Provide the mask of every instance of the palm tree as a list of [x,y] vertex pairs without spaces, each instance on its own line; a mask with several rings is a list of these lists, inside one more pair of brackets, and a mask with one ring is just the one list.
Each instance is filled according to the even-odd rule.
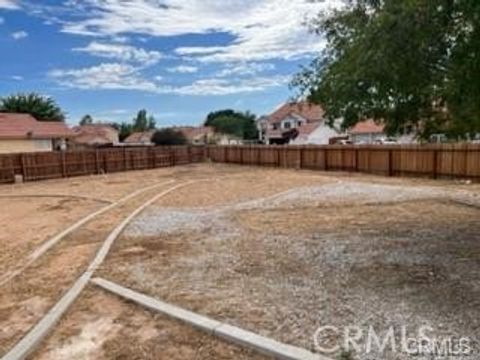
[[32,115],[37,121],[56,121],[61,122],[65,121],[65,114],[51,97],[43,96],[36,93],[20,94],[12,95],[0,99],[0,112],[17,113],[26,113]]

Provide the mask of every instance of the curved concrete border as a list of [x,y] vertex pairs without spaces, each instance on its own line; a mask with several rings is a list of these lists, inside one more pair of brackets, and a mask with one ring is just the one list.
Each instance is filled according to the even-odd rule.
[[0,287],[9,282],[20,274],[48,251],[60,241],[68,235],[96,217],[114,208],[136,196],[144,192],[173,183],[176,180],[171,180],[143,188],[136,191],[107,206],[95,211],[81,219],[50,239],[46,241],[35,250],[27,257],[27,261],[18,269],[4,273],[0,278]]
[[155,299],[104,279],[100,278],[96,278],[91,281],[99,287],[124,299],[131,301],[149,309],[185,323],[210,334],[240,346],[249,348],[276,359],[285,360],[332,360],[322,355],[313,353],[305,349],[286,344],[257,334],[204,316]]
[[70,306],[77,298],[88,283],[94,272],[104,260],[114,242],[133,218],[137,216],[149,206],[164,196],[178,189],[204,180],[193,180],[191,181],[177,185],[156,195],[135,210],[116,227],[107,237],[100,248],[95,257],[86,270],[75,282],[72,286],[62,297],[34,327],[4,356],[2,360],[23,360],[36,349],[43,339],[46,337]]

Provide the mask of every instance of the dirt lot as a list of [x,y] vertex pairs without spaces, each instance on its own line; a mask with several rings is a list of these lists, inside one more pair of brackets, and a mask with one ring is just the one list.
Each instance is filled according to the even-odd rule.
[[[478,186],[422,180],[389,179],[357,176],[334,176],[308,172],[265,170],[261,177],[246,173],[240,177],[203,184],[198,191],[179,191],[164,199],[133,222],[111,255],[102,276],[158,298],[285,342],[315,351],[313,335],[320,325],[373,327],[383,333],[391,324],[398,328],[406,324],[411,331],[424,324],[433,327],[438,338],[453,335],[475,338],[480,330],[480,289],[478,284],[480,259],[480,203]],[[389,354],[386,359],[409,358],[398,354]],[[372,358],[357,353],[356,358]]]
[[[27,255],[47,239],[52,237],[64,229],[67,224],[72,224],[77,220],[96,210],[105,205],[93,200],[86,200],[75,198],[13,198],[15,199],[0,198],[0,205],[2,209],[9,209],[0,213],[0,274],[6,273],[17,265]],[[18,223],[21,219],[21,225]]]
[[[98,275],[166,301],[284,342],[317,351],[312,336],[320,325],[373,327],[382,333],[389,325],[414,327],[431,325],[438,334],[475,337],[480,333],[480,221],[480,186],[456,182],[387,178],[371,176],[204,164],[176,168],[59,180],[0,187],[0,195],[61,194],[68,197],[0,199],[16,211],[4,213],[0,241],[3,271],[8,271],[15,261],[72,222],[106,204],[86,197],[113,202],[141,187],[168,180],[206,180],[173,192],[160,200],[134,220],[117,242]],[[178,359],[258,359],[259,355],[238,348],[122,301],[91,286],[75,304],[33,358],[50,359]],[[85,268],[106,236],[127,214],[161,189],[149,192],[91,222],[60,243],[0,294],[0,354],[4,352],[42,316]],[[387,353],[376,356],[383,359],[407,359],[405,355]],[[356,353],[354,359],[371,359],[373,354]],[[12,246],[14,237],[18,237],[19,247]]]
[[145,311],[135,305],[124,302],[93,287],[85,292],[79,300],[78,304],[60,324],[52,339],[40,350],[37,358],[42,360],[93,359],[103,360],[110,359],[149,359],[153,360],[162,359],[176,360],[195,359],[201,360],[216,359],[261,360],[266,358],[248,351],[225,343],[206,334],[156,314]]

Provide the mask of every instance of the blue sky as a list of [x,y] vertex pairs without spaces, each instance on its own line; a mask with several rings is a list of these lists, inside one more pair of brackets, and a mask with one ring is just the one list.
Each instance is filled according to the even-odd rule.
[[68,115],[68,123],[76,123],[83,114],[90,114],[99,121],[121,121],[131,119],[138,110],[144,108],[155,116],[160,126],[193,124],[200,124],[208,112],[223,108],[250,110],[259,115],[267,113],[294,94],[287,87],[292,75],[299,70],[300,65],[307,65],[312,57],[320,51],[323,45],[322,39],[309,33],[304,23],[320,11],[333,6],[334,1],[286,0],[0,0],[0,96],[23,91],[34,91],[54,97]]

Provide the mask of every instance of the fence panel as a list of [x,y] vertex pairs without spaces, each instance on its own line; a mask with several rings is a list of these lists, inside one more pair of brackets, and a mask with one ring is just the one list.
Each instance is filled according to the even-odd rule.
[[8,156],[0,156],[0,183],[10,183],[14,182],[15,173],[14,162],[14,158],[10,156],[6,155]]
[[176,146],[178,147],[150,147],[128,148],[114,148],[79,151],[8,154],[0,155],[0,183],[9,183],[14,182],[16,174],[23,176],[24,181],[32,181],[65,177],[118,172],[132,170],[139,170],[148,169],[199,162],[205,160],[206,154],[204,147]]
[[22,154],[21,159],[24,178],[25,181],[32,181],[49,179],[62,177],[64,172],[62,166],[62,154],[54,152],[45,152],[43,153],[26,153]]
[[256,165],[323,170],[354,171],[391,176],[426,176],[434,178],[440,177],[480,179],[480,144],[431,144],[429,145],[365,145],[356,146],[352,145],[292,146],[209,146],[208,151],[208,156],[213,162],[233,163],[249,165]]

